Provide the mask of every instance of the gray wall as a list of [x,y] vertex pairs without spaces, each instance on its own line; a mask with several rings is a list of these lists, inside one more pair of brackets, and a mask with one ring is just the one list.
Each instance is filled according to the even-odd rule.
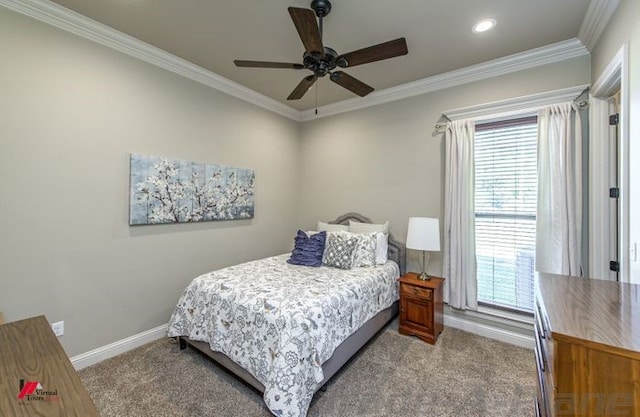
[[[299,220],[302,226],[312,227],[318,219],[328,219],[346,211],[357,211],[369,216],[375,221],[390,220],[391,231],[401,242],[405,240],[408,217],[413,216],[439,217],[443,221],[443,135],[432,136],[434,126],[445,110],[452,109],[590,83],[589,56],[565,61],[398,101],[305,123],[302,128],[301,162],[302,168]],[[434,254],[429,271],[441,275],[441,257]],[[408,251],[410,268],[416,268],[419,261],[417,252]]]
[[[217,268],[290,250],[296,225],[296,178],[300,131],[296,123],[193,82],[68,33],[0,8],[0,191],[0,309],[10,321],[44,313],[50,321],[65,320],[65,334],[60,340],[69,355],[76,355],[166,323],[181,291],[195,275]],[[128,227],[128,155],[132,152],[228,165],[254,169],[256,177],[254,220]]]
[[[630,202],[629,213],[631,213],[629,225],[629,239],[631,248],[635,245],[640,250],[640,219],[637,215],[640,211],[640,195],[639,191],[640,175],[640,125],[640,0],[622,0],[618,8],[598,42],[592,53],[592,78],[594,82],[598,79],[608,64],[623,45],[628,43],[629,49],[629,60],[628,64],[629,82],[628,94],[629,100],[629,136],[630,140],[629,149],[629,192]],[[640,255],[636,255],[636,261],[630,261],[631,282],[640,284]]]
[[[166,323],[180,292],[195,275],[217,268],[290,250],[294,229],[313,227],[318,219],[329,220],[347,211],[358,211],[378,221],[390,220],[392,232],[404,242],[408,217],[418,215],[442,217],[442,136],[432,136],[433,126],[444,110],[588,83],[590,79],[589,59],[584,57],[306,123],[301,125],[91,42],[0,8],[0,84],[0,190],[0,307],[9,321],[44,313],[52,321],[65,320],[65,335],[60,339],[69,355],[76,355]],[[133,152],[251,168],[256,172],[256,219],[246,221],[128,227],[128,154]],[[431,273],[440,273],[440,257],[434,257]]]

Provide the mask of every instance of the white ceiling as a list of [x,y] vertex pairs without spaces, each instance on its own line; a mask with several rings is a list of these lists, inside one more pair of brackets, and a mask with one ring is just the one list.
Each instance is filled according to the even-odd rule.
[[[577,37],[591,0],[384,0],[333,0],[331,13],[324,20],[324,44],[344,53],[400,37],[406,37],[409,51],[408,55],[355,67],[344,71],[379,90],[384,89],[524,51]],[[304,76],[311,73],[307,70],[236,68],[233,59],[302,62],[303,47],[286,7],[309,7],[310,0],[91,0],[53,0],[58,4],[141,40],[299,110],[305,110],[317,106],[321,106],[353,98],[353,94],[324,78],[299,101],[287,101],[286,97]],[[472,34],[471,26],[481,18],[494,18],[497,22],[496,28],[484,34]]]

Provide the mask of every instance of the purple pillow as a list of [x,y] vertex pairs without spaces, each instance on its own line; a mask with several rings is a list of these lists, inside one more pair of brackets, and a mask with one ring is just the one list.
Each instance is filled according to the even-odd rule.
[[291,264],[318,267],[322,265],[322,260],[326,239],[326,232],[324,231],[308,236],[303,230],[298,230],[296,237],[294,238],[295,244],[291,257],[286,261]]

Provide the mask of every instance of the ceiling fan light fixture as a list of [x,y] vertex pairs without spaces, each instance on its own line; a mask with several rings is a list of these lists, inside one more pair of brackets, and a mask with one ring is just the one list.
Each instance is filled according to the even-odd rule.
[[496,21],[493,19],[485,19],[478,22],[473,26],[472,31],[475,33],[481,33],[490,30],[496,26]]

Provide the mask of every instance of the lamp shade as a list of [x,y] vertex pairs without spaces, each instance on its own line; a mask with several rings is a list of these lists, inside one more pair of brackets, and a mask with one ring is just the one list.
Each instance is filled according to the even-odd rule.
[[413,217],[409,218],[406,246],[409,249],[428,251],[440,251],[440,247],[439,218]]

